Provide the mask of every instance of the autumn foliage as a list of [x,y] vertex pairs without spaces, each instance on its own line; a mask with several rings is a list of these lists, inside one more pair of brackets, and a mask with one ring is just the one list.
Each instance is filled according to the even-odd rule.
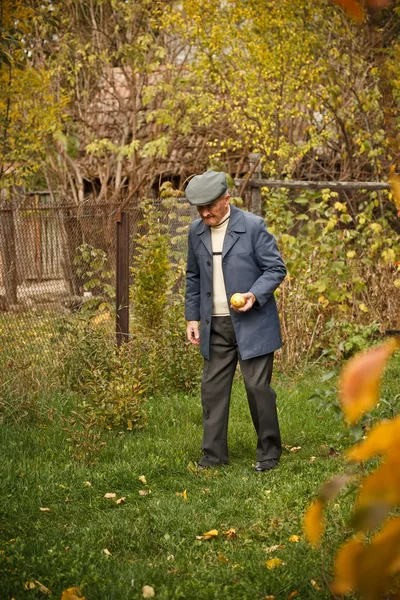
[[[400,540],[400,517],[387,518],[389,512],[400,505],[400,417],[376,424],[361,442],[347,451],[344,458],[351,463],[363,463],[372,458],[382,457],[378,467],[365,475],[360,481],[351,522],[355,534],[337,552],[334,565],[335,577],[331,590],[336,594],[345,594],[356,591],[369,600],[382,599],[393,590],[395,577],[400,571],[400,563],[398,551]],[[340,401],[345,417],[349,424],[353,424],[376,405],[379,399],[379,386],[387,360],[400,346],[400,337],[395,337],[380,345],[352,358],[343,369],[340,382]],[[323,510],[326,503],[336,495],[345,484],[356,478],[355,471],[349,472],[334,477],[322,486],[318,497],[307,510],[304,521],[305,532],[311,544],[317,546],[320,542],[324,528]]]

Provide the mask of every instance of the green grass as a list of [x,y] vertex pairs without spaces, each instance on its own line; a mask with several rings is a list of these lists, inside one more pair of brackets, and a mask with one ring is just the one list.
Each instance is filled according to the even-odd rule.
[[[329,455],[330,446],[339,451],[351,442],[339,436],[346,430],[330,411],[323,412],[308,399],[316,387],[321,387],[321,371],[292,378],[277,373],[273,384],[277,392],[284,451],[279,468],[270,473],[253,473],[255,439],[241,381],[235,382],[230,419],[230,466],[200,473],[190,467],[199,459],[202,432],[200,402],[197,397],[164,394],[147,402],[148,425],[138,433],[105,432],[102,439],[107,444],[95,454],[96,462],[91,467],[75,461],[61,415],[68,415],[73,405],[73,398],[60,395],[52,397],[55,413],[38,424],[0,425],[2,457],[0,468],[0,600],[59,597],[64,589],[79,585],[87,600],[123,600],[141,598],[143,585],[153,585],[158,599],[215,599],[260,600],[269,594],[285,600],[294,589],[299,599],[331,597],[326,584],[330,577],[333,555],[337,546],[349,533],[346,523],[350,513],[351,496],[339,496],[327,511],[327,528],[321,549],[313,550],[304,540],[301,525],[304,510],[322,482],[332,474],[344,469],[343,459]],[[400,365],[399,361],[392,363],[386,375],[383,395],[388,401],[395,397]],[[25,592],[24,583],[37,580],[52,591],[52,596],[44,595],[37,587]],[[219,530],[218,538],[201,542],[196,537],[211,529]],[[103,496],[108,491],[127,498],[120,506]],[[265,560],[278,557],[284,562],[273,570],[267,570]],[[237,534],[229,541],[223,533],[231,527]],[[288,540],[293,534],[302,536],[299,544]],[[188,501],[175,493],[187,490]],[[147,496],[139,496],[139,490],[152,491]],[[283,547],[271,552],[266,551],[277,544]],[[289,451],[293,446],[302,446],[298,452]],[[145,474],[147,486],[138,480]],[[49,508],[50,512],[40,512],[40,507]],[[82,438],[82,444],[91,442]]]

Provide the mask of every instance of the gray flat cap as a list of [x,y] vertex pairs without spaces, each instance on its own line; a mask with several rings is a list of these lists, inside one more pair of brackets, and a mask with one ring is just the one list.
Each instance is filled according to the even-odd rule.
[[191,179],[186,188],[185,193],[187,199],[191,205],[200,206],[208,204],[219,198],[223,194],[227,191],[228,187],[225,173],[209,170],[204,173],[196,176]]

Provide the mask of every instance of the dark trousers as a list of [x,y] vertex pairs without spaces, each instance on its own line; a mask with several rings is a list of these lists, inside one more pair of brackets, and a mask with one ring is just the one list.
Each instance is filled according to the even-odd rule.
[[210,352],[210,360],[205,359],[202,379],[203,437],[202,449],[205,455],[199,461],[200,465],[228,464],[228,449],[227,438],[230,398],[233,379],[238,360],[244,380],[251,415],[257,436],[256,459],[260,461],[280,458],[282,448],[276,406],[276,394],[270,385],[274,354],[272,353],[246,360],[242,360],[239,354],[235,335],[231,319],[227,317],[213,317],[211,325]]

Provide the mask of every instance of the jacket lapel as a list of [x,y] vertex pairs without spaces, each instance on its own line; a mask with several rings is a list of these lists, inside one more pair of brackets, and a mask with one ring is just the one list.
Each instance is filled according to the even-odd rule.
[[197,232],[197,234],[199,238],[206,248],[210,255],[212,255],[211,238],[210,228],[202,221],[200,221]]
[[224,241],[222,255],[222,259],[228,253],[240,237],[240,234],[245,232],[246,230],[244,219],[241,210],[231,205],[231,215],[229,221],[228,228],[225,237]]

